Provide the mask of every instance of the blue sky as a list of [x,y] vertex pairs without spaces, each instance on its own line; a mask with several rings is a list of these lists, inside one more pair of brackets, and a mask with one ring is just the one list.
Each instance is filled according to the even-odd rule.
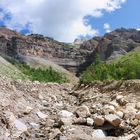
[[85,37],[91,37],[99,35],[103,35],[104,33],[109,32],[117,28],[123,27],[128,28],[133,28],[140,29],[140,0],[68,0],[70,1],[64,0],[7,0],[0,0],[0,26],[4,25],[11,29],[17,30],[22,33],[37,33],[52,37],[60,41],[68,42],[72,42],[76,38],[80,36]]
[[103,27],[104,22],[105,23],[108,23],[110,25],[110,29],[111,31],[116,29],[117,28],[122,28],[120,27],[129,28],[133,28],[140,29],[140,0],[128,0],[127,2],[122,5],[122,8],[110,13],[106,12],[104,14],[102,17],[96,18],[90,16],[88,17],[89,23],[90,24],[92,24],[92,27],[97,28],[99,30],[99,34],[102,35],[106,32],[105,31]]

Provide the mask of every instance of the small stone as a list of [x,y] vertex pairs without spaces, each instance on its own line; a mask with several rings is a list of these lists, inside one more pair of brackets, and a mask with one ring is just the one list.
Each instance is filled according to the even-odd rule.
[[61,126],[60,129],[61,132],[63,132],[67,129],[66,128],[65,126]]
[[38,112],[36,113],[38,117],[42,119],[46,119],[48,116],[45,114],[41,112]]
[[39,124],[33,123],[29,123],[33,129],[39,128]]
[[50,134],[49,139],[52,140],[56,138],[56,137],[60,137],[61,133],[62,134],[60,130],[58,129],[53,129],[51,133]]
[[58,122],[64,125],[68,126],[72,124],[73,122],[71,117],[69,118],[60,118],[60,120]]
[[15,125],[16,129],[22,133],[26,131],[27,131],[27,126],[25,124],[18,120],[15,120]]
[[119,126],[121,124],[121,120],[117,115],[113,114],[110,114],[105,116],[106,121],[107,121],[114,126]]
[[55,121],[51,119],[47,119],[46,121],[46,125],[49,127],[53,126],[55,122]]
[[81,117],[85,118],[90,116],[91,115],[88,107],[84,105],[80,107],[79,106],[76,110],[76,114],[79,116],[77,117]]
[[136,104],[134,103],[127,103],[126,105],[130,107],[136,108]]
[[49,102],[53,102],[52,101],[56,102],[57,100],[56,96],[54,95],[50,95]]
[[102,104],[95,104],[97,105],[93,105],[90,109],[90,112],[93,114],[101,112],[102,106]]
[[87,123],[87,120],[84,118],[80,117],[78,118],[73,120],[73,124],[78,124],[82,125]]
[[137,114],[136,112],[135,118],[139,120],[140,120],[140,110]]
[[1,140],[11,140],[10,136],[11,134],[7,132],[6,131],[2,137],[0,137]]
[[96,126],[103,126],[103,125],[105,121],[105,120],[102,116],[98,116],[96,117],[95,117],[94,121]]
[[137,126],[139,124],[139,120],[137,119],[132,119],[130,122],[131,125],[133,126]]
[[6,121],[11,128],[15,123],[16,118],[15,117],[13,113],[8,111],[6,111],[4,112],[4,116],[6,120]]
[[41,101],[42,100],[45,98],[40,94],[39,93],[38,97]]
[[129,123],[122,121],[120,125],[118,126],[125,131],[127,131],[127,132],[131,130],[131,126],[128,125]]
[[116,98],[117,101],[123,98],[125,98],[121,95],[117,95]]
[[35,132],[35,138],[41,138],[46,136],[42,133],[37,132],[36,134]]
[[106,136],[105,132],[103,130],[99,129],[95,130],[94,131],[92,134],[92,137],[95,138],[105,138]]
[[45,107],[49,107],[49,103],[45,100],[42,100],[42,105]]
[[125,106],[127,107],[123,110],[124,116],[125,119],[132,118],[134,118],[136,114],[137,110],[132,106]]
[[137,138],[137,136],[133,134],[131,134],[122,138],[124,138],[124,140],[136,140]]
[[89,118],[87,118],[87,125],[92,126],[94,123],[93,119]]
[[24,112],[24,114],[28,114],[34,109],[31,107],[27,106]]
[[116,108],[117,108],[119,107],[118,103],[114,100],[112,101],[108,104],[112,105]]
[[67,140],[67,137],[65,136],[61,136],[60,135],[59,140]]
[[122,111],[116,111],[118,112],[114,113],[122,119],[124,115]]
[[59,112],[58,115],[60,118],[68,118],[73,116],[73,113],[66,110],[63,110]]
[[122,106],[126,105],[128,103],[124,98],[122,95],[118,95],[116,98],[116,101]]
[[139,102],[137,103],[136,104],[136,109],[140,110],[140,102]]
[[115,107],[111,105],[105,105],[103,109],[103,113],[106,115],[110,114],[114,114],[115,112]]

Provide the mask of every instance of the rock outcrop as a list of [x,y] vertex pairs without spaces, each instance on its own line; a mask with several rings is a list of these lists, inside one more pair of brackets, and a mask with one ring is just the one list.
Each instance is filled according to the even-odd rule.
[[4,28],[0,28],[0,52],[21,60],[23,58],[20,56],[31,56],[40,57],[53,62],[61,66],[62,66],[72,72],[76,73],[78,66],[84,62],[87,55],[87,52],[81,50],[77,47],[72,46],[72,45],[56,41],[53,39],[48,37],[44,37],[43,35],[36,34],[32,34],[28,36],[26,36],[19,34],[14,31]]
[[134,50],[135,48],[140,47],[140,31],[139,31],[135,29],[131,29],[119,28],[121,29],[117,29],[109,33],[107,33],[102,37],[95,37],[89,40],[82,43],[80,47],[80,49],[83,49],[88,50],[92,52],[87,58],[85,62],[85,63],[82,64],[80,68],[79,66],[79,72],[83,71],[88,66],[95,61],[95,57],[97,53],[98,53],[103,61],[104,61],[117,58],[118,57],[126,54],[129,52]]
[[140,46],[140,31],[133,29],[123,29],[125,28],[118,29],[110,33],[105,34],[103,37],[94,37],[94,38],[87,41],[83,41],[77,40],[72,44],[70,44],[59,42],[53,39],[54,38],[45,37],[42,35],[37,34],[33,34],[26,36],[20,34],[14,31],[4,28],[0,28],[0,52],[6,54],[15,58],[19,59],[23,58],[20,56],[37,56],[47,60],[49,60],[61,66],[74,73],[78,74],[85,70],[87,66],[88,66],[95,61],[95,57],[97,53],[101,56],[102,60],[105,61],[109,59],[113,59],[120,56],[120,55],[124,55],[127,53]]

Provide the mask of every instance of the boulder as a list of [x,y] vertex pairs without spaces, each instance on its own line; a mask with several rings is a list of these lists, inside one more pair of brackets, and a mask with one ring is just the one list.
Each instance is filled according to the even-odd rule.
[[105,132],[103,130],[99,129],[95,130],[92,132],[92,137],[95,138],[105,138],[106,136]]
[[95,117],[94,121],[96,126],[103,126],[103,125],[105,121],[105,120],[102,116],[98,116],[96,117]]
[[117,115],[113,114],[110,114],[105,116],[106,121],[107,121],[114,126],[119,126],[121,124],[121,120]]
[[85,118],[90,116],[91,115],[90,112],[89,108],[87,106],[83,105],[83,106],[78,107],[75,112],[76,112],[76,113],[78,117],[82,117]]

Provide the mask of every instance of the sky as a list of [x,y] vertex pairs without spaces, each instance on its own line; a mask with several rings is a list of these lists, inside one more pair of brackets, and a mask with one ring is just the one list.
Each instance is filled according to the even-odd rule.
[[11,29],[15,30],[24,34],[36,33],[51,37],[59,41],[66,42],[73,42],[77,38],[91,38],[95,36],[101,36],[106,33],[110,32],[116,29],[121,27],[128,28],[133,28],[140,29],[140,0],[0,0],[0,26],[5,26]]

